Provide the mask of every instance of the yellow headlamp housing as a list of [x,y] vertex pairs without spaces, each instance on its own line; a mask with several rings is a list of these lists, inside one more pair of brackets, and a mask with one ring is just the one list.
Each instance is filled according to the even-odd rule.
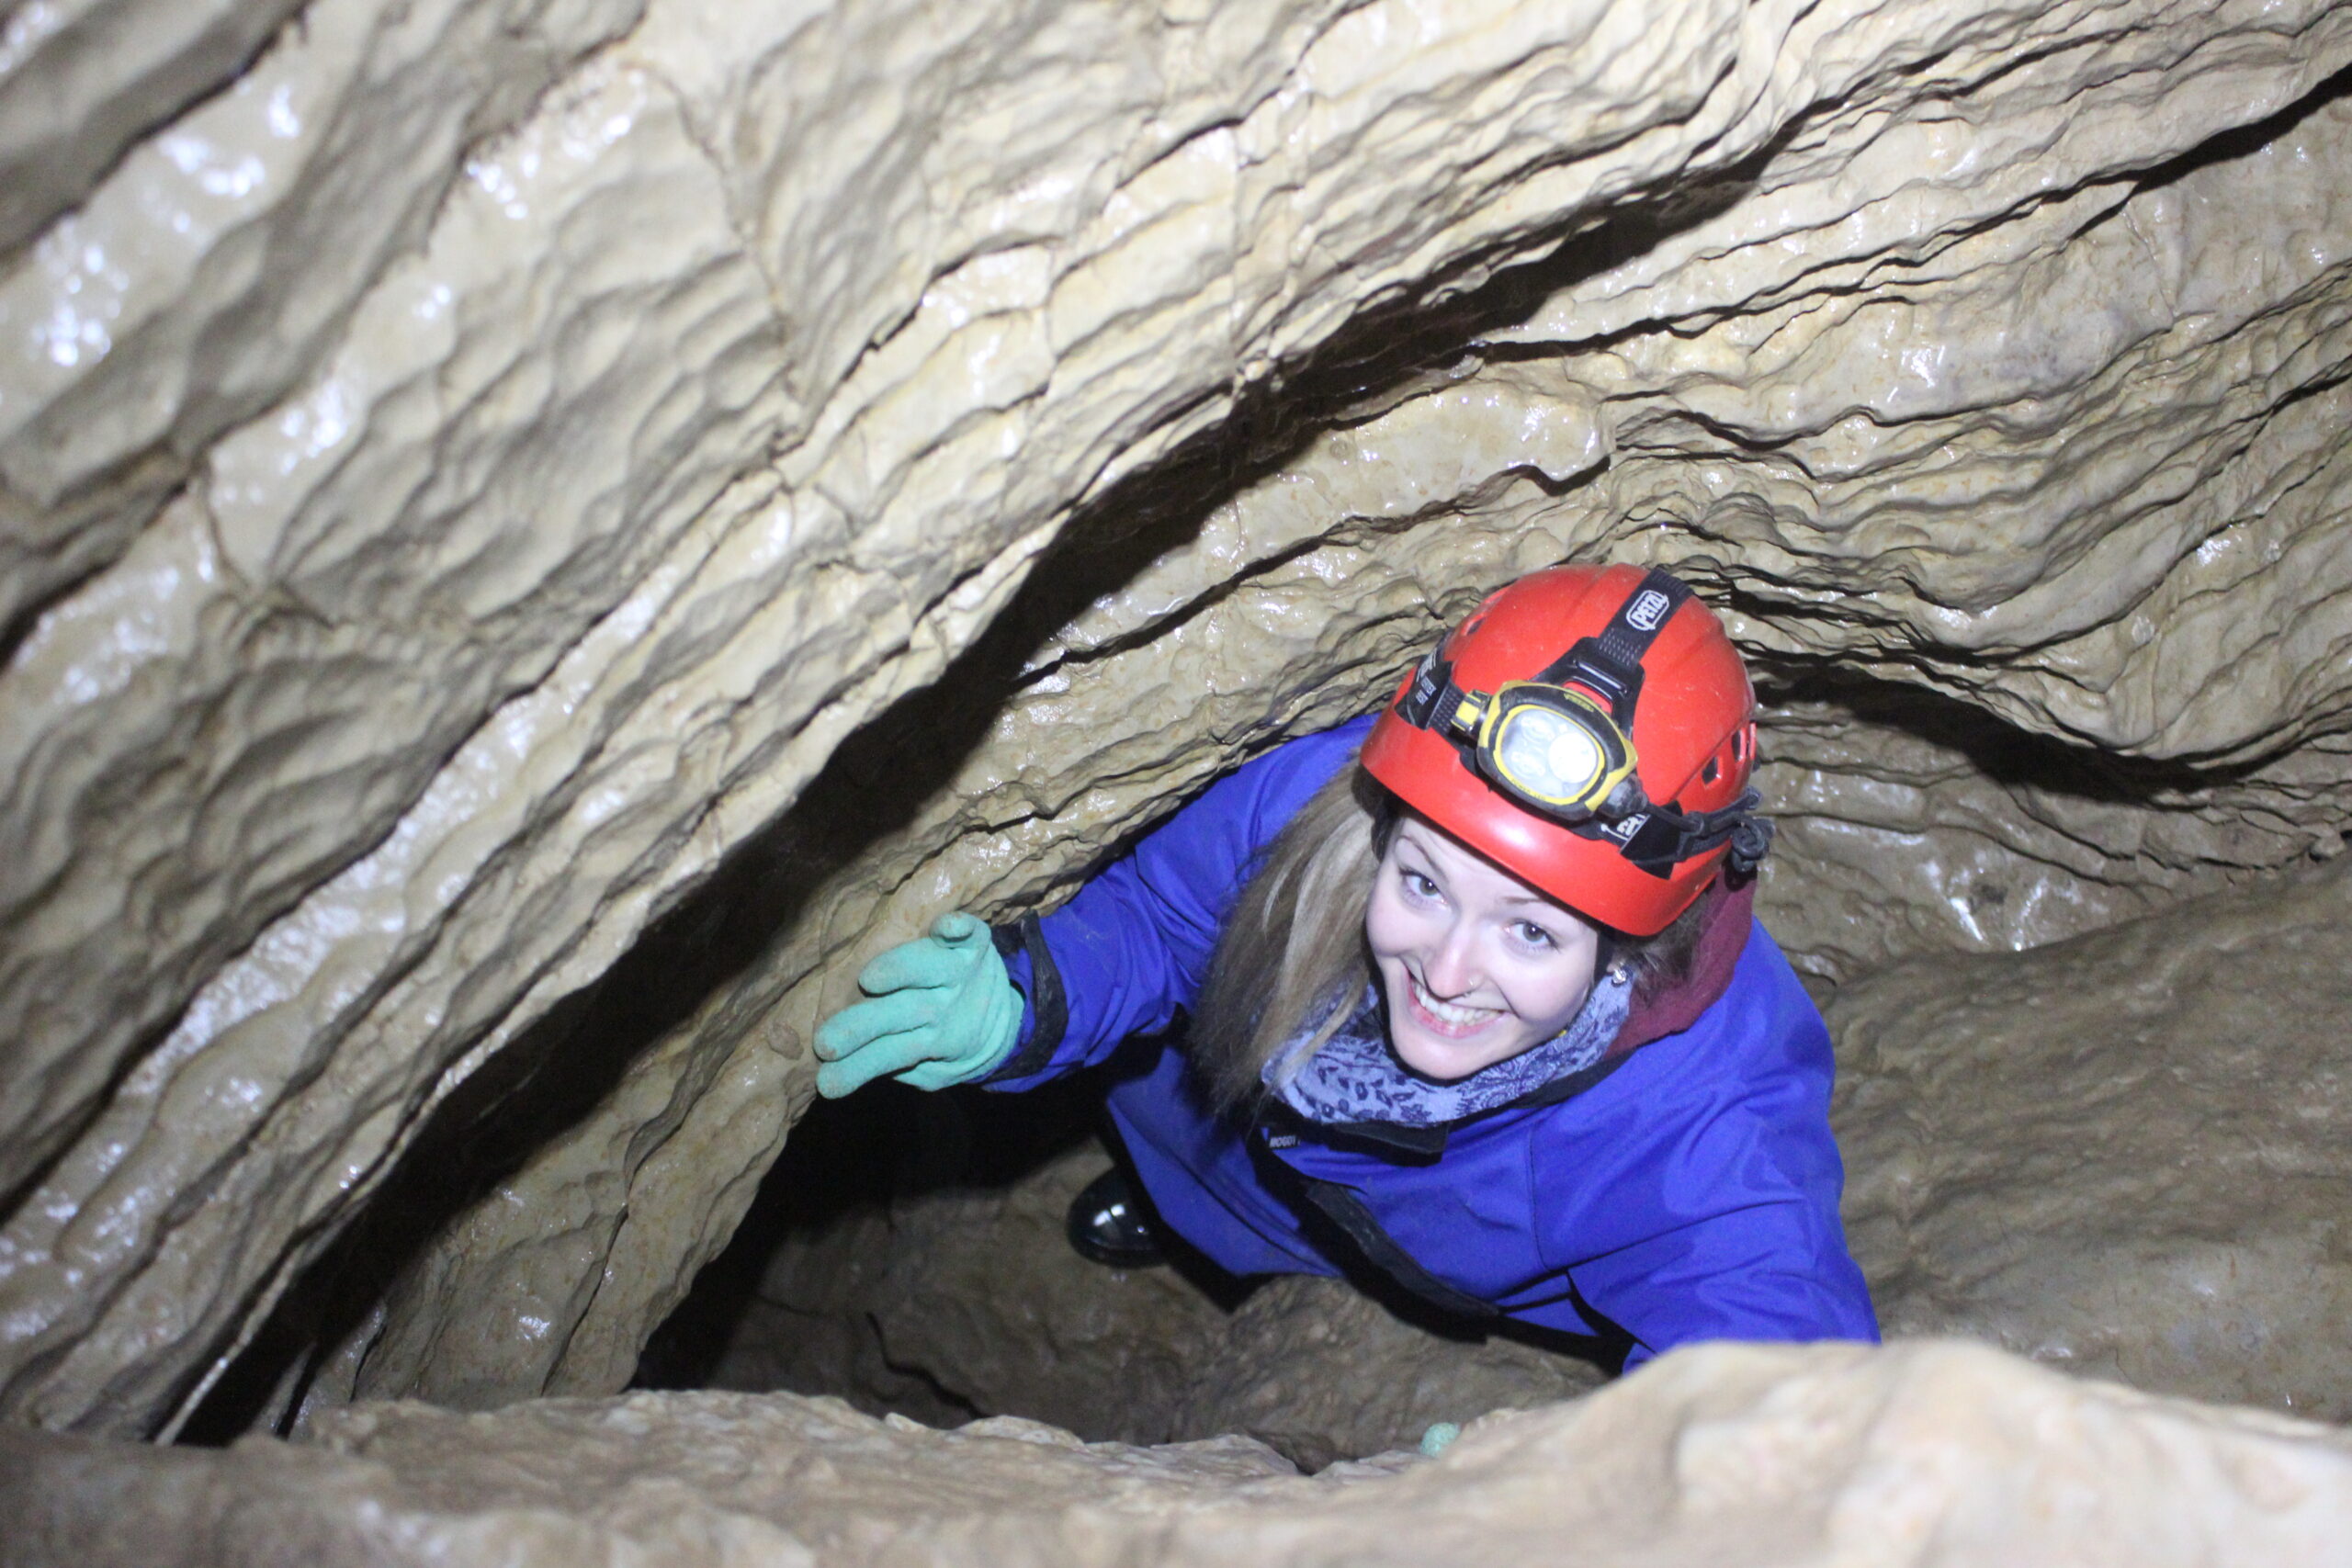
[[1543,815],[1570,824],[1599,818],[1614,820],[1645,809],[1647,803],[1636,774],[1637,756],[1632,742],[1605,705],[1578,689],[1543,682],[1512,682],[1491,694],[1464,693],[1448,726],[1474,749],[1479,772],[1505,794]]

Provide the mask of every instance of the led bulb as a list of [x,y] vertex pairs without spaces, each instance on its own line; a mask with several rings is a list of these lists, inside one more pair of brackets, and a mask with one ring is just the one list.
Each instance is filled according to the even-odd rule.
[[1550,769],[1556,779],[1573,792],[1579,792],[1602,771],[1604,759],[1600,745],[1583,726],[1569,724],[1552,740],[1547,758]]
[[1569,716],[1545,707],[1528,705],[1510,714],[1495,753],[1500,771],[1520,788],[1541,799],[1564,803],[1577,801],[1605,767],[1605,755],[1598,740],[1586,728]]

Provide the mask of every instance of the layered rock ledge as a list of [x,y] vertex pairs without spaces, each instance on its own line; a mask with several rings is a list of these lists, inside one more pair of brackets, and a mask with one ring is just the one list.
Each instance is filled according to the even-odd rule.
[[1486,1416],[1435,1461],[1400,1452],[1300,1477],[1272,1450],[1238,1437],[1158,1449],[1084,1443],[1043,1424],[1004,1417],[946,1432],[860,1415],[836,1400],[711,1393],[547,1401],[471,1416],[406,1404],[355,1405],[324,1420],[315,1447],[254,1438],[225,1453],[149,1450],[0,1429],[0,1495],[13,1529],[0,1557],[15,1568],[96,1562],[489,1565],[675,1564],[1018,1564],[1425,1563],[1439,1556],[1509,1564],[1558,1562],[1565,1542],[1593,1565],[1902,1563],[1962,1568],[2041,1562],[2152,1567],[2326,1562],[2352,1527],[2352,1445],[2333,1428],[2069,1379],[1981,1347],[1931,1341],[1898,1348],[1703,1347],[1674,1353],[1615,1387],[1572,1404]]

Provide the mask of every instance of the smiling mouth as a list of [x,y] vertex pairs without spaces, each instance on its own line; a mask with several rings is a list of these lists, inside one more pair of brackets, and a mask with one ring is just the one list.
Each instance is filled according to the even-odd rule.
[[1465,1037],[1501,1016],[1501,1010],[1442,1001],[1430,993],[1415,975],[1407,972],[1408,1004],[1417,1022],[1434,1033],[1455,1038]]

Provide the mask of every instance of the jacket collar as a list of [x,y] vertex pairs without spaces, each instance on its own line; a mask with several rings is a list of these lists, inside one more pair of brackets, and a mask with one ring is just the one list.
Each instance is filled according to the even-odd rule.
[[1682,981],[1655,993],[1637,988],[1630,1010],[1606,1056],[1614,1060],[1640,1046],[1690,1027],[1728,989],[1751,931],[1756,882],[1750,877],[1735,889],[1719,874],[1702,896],[1701,931],[1690,972]]

